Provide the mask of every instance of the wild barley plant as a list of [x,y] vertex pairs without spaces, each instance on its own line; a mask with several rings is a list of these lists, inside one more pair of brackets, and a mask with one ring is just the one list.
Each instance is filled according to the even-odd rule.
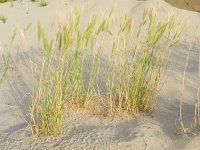
[[[39,80],[38,89],[33,89],[33,91],[32,104],[30,109],[31,119],[30,125],[31,125],[32,132],[34,132],[39,135],[42,134],[51,134],[55,135],[60,133],[61,131],[61,123],[62,125],[61,119],[63,112],[64,103],[63,102],[62,80],[63,73],[62,75],[62,69],[59,63],[54,66],[55,65],[51,65],[55,62],[54,61],[53,55],[58,55],[52,50],[53,46],[52,48],[53,43],[48,40],[45,34],[45,32],[39,21],[38,22],[38,44],[42,39],[43,47],[42,65]],[[37,83],[36,71],[34,71],[33,74],[33,78]],[[61,60],[57,59],[59,60],[57,61],[63,61]]]
[[[93,40],[94,29],[97,20],[96,16],[91,17],[88,26],[84,32],[80,31],[79,28],[80,19],[81,15],[77,8],[75,8],[74,13],[71,17],[69,24],[63,23],[62,20],[59,24],[59,29],[56,38],[55,42],[48,40],[46,36],[45,37],[45,32],[38,20],[38,42],[42,41],[43,47],[43,56],[42,67],[39,82],[38,89],[34,90],[33,95],[33,101],[30,109],[30,113],[32,117],[30,124],[33,132],[39,135],[42,134],[58,134],[61,132],[62,122],[62,117],[64,109],[64,104],[68,103],[72,103],[82,107],[89,96],[92,92],[94,86],[97,79],[97,75],[98,69],[92,66],[91,76],[86,90],[83,78],[83,69],[85,62],[86,50],[89,45]],[[95,65],[97,66],[100,59],[102,50],[99,51],[94,60]]]
[[[107,86],[108,95],[110,103],[110,113],[116,113],[121,115],[125,112],[131,113],[144,112],[151,112],[154,105],[154,101],[159,89],[160,81],[162,77],[164,61],[163,63],[163,59],[165,54],[166,49],[170,49],[178,40],[183,30],[182,25],[175,26],[175,22],[170,17],[168,21],[162,22],[157,22],[156,18],[157,14],[154,9],[150,10],[145,9],[138,29],[135,33],[130,31],[133,29],[133,21],[131,17],[125,16],[119,28],[119,33],[117,36],[117,40],[113,42],[112,53],[109,60],[109,64],[112,71],[108,73]],[[136,41],[133,45],[135,46],[128,46],[129,38],[126,37],[135,37],[134,40]],[[170,39],[168,42],[163,45],[161,45],[164,40],[165,42],[167,38]],[[170,33],[173,31],[175,30],[175,33]],[[128,34],[133,33],[130,35]]]

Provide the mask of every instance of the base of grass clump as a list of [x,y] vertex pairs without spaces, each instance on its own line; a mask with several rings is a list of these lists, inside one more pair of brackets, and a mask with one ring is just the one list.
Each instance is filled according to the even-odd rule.
[[[54,39],[48,39],[43,28],[38,21],[38,43],[42,42],[43,52],[43,56],[39,80],[34,75],[37,85],[33,92],[32,103],[30,110],[32,131],[37,134],[56,135],[62,132],[62,119],[65,107],[63,106],[74,104],[85,108],[94,114],[100,114],[106,116],[118,115],[123,116],[124,114],[149,113],[152,111],[162,77],[162,73],[164,65],[163,58],[166,49],[172,48],[180,36],[183,28],[181,24],[176,25],[174,17],[166,19],[168,21],[160,22],[156,22],[156,13],[154,9],[149,10],[145,9],[143,15],[142,19],[136,33],[132,31],[134,28],[133,18],[126,14],[117,24],[113,24],[113,20],[118,19],[112,16],[113,8],[110,12],[108,16],[101,20],[97,15],[92,15],[85,30],[80,30],[81,18],[81,12],[75,7],[73,14],[68,24],[65,20],[60,20],[58,27],[58,31]],[[109,41],[111,45],[110,52],[108,57],[104,57],[104,50],[108,50],[105,44],[105,37],[110,37]],[[106,62],[105,69],[101,65],[103,61]]]

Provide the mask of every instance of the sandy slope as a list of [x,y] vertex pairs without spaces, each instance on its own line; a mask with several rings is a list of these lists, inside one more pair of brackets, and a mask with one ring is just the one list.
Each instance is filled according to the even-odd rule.
[[[189,28],[185,35],[185,37],[179,46],[174,50],[171,62],[166,73],[165,84],[160,93],[157,99],[157,104],[152,117],[148,116],[141,116],[136,119],[122,120],[118,119],[114,120],[106,120],[96,116],[85,115],[77,111],[70,113],[70,117],[65,120],[63,135],[56,138],[44,139],[39,139],[32,137],[24,120],[28,112],[27,107],[30,100],[30,96],[23,96],[31,91],[30,84],[31,80],[29,61],[39,62],[39,53],[37,49],[37,39],[36,28],[38,17],[49,31],[54,31],[54,25],[57,20],[57,15],[62,14],[68,16],[71,8],[73,7],[73,1],[67,0],[57,0],[51,1],[47,7],[41,8],[38,4],[23,0],[22,2],[14,2],[11,7],[11,3],[0,4],[0,14],[4,14],[8,17],[8,21],[4,24],[0,22],[0,41],[1,43],[0,52],[4,53],[9,50],[9,44],[11,37],[11,31],[16,26],[21,29],[30,24],[32,24],[31,28],[25,33],[26,40],[23,43],[21,36],[17,36],[17,39],[11,51],[14,60],[13,69],[5,83],[0,86],[0,149],[63,149],[100,149],[104,150],[109,149],[146,149],[150,150],[165,149],[200,149],[199,136],[184,136],[179,133],[174,123],[178,118],[179,111],[178,106],[180,96],[182,75],[187,51],[187,46],[196,34],[197,29],[196,27],[200,21],[200,15],[196,12],[191,12],[174,8],[162,1],[158,0],[154,1],[150,0],[143,1],[139,0],[78,0],[78,4],[85,9],[84,16],[87,20],[91,13],[97,12],[102,14],[107,13],[114,5],[118,5],[115,15],[118,15],[125,11],[138,18],[141,16],[144,6],[149,7],[153,4],[158,4],[160,13],[159,14],[160,20],[170,12],[174,12],[187,20],[189,24]],[[196,96],[196,92],[198,68],[198,43],[192,42],[193,46],[189,62],[187,73],[184,106],[184,121],[188,123],[193,115],[193,102]]]
[[200,1],[198,0],[177,0],[179,1],[175,0],[165,0],[165,1],[178,8],[185,9],[193,11],[198,11],[199,13],[200,9]]

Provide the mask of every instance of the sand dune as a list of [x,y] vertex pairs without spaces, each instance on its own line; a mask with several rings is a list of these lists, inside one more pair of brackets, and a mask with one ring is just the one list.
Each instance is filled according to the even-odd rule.
[[174,6],[178,8],[184,9],[192,11],[198,11],[199,13],[200,9],[200,1],[198,0],[178,0],[180,1],[174,0],[165,0],[165,1]]
[[[55,25],[60,13],[68,18],[70,10],[74,7],[74,2],[70,0],[59,0],[49,1],[48,7],[39,7],[38,4],[23,0],[19,2],[6,3],[0,4],[0,14],[6,15],[8,19],[5,24],[0,22],[0,53],[11,52],[14,61],[13,68],[4,84],[0,86],[0,149],[70,149],[94,149],[109,150],[115,149],[159,150],[198,149],[200,149],[199,137],[192,135],[185,136],[179,133],[175,125],[176,122],[179,117],[179,103],[182,80],[182,76],[184,69],[184,65],[187,53],[187,47],[191,42],[193,45],[186,75],[186,87],[184,95],[185,97],[183,106],[184,114],[184,121],[187,125],[193,116],[194,103],[196,96],[196,92],[198,72],[198,59],[199,43],[195,42],[195,38],[198,34],[199,28],[197,28],[200,22],[200,17],[198,12],[183,10],[184,9],[200,11],[200,2],[197,0],[191,1],[187,0],[190,5],[182,1],[166,0],[168,3],[160,0],[77,0],[77,4],[84,9],[84,18],[88,20],[92,13],[108,14],[114,5],[116,5],[115,15],[119,15],[123,12],[129,13],[134,17],[137,24],[137,18],[140,18],[145,7],[150,7],[157,4],[159,11],[158,19],[162,20],[169,12],[177,14],[180,18],[182,17],[188,22],[188,29],[185,33],[179,45],[174,49],[171,62],[168,67],[165,77],[165,83],[157,99],[155,110],[151,116],[140,116],[136,118],[127,119],[123,120],[119,119],[111,120],[102,118],[98,116],[92,116],[84,114],[77,110],[70,113],[69,117],[65,120],[63,134],[55,138],[38,139],[32,136],[25,121],[28,111],[28,106],[30,102],[30,94],[31,90],[30,83],[31,74],[29,61],[33,59],[36,63],[40,61],[40,53],[37,48],[37,21],[39,17],[42,22],[50,32],[48,37],[52,37],[55,30]],[[17,37],[11,50],[9,48],[11,37],[11,32],[15,27],[19,28]],[[22,30],[31,23],[30,29],[25,34],[25,40],[20,34],[20,30]],[[177,7],[182,9],[178,9],[168,4],[172,4]]]

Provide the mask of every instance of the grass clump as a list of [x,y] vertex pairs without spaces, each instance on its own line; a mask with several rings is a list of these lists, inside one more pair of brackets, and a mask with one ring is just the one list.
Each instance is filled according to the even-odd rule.
[[0,3],[10,2],[13,1],[17,1],[15,0],[0,0]]
[[45,0],[40,0],[40,7],[44,7],[48,5],[48,2]]
[[6,0],[0,0],[0,3],[4,3],[8,1]]
[[[10,52],[8,53],[1,54],[0,69],[1,74],[0,75],[0,85],[3,83],[8,76],[9,72],[12,70],[13,66],[13,61],[11,53]],[[10,44],[10,50],[11,50],[13,43],[15,39],[15,33],[16,35],[15,31],[13,34],[12,32],[12,36]],[[1,46],[0,48],[1,50]]]
[[2,23],[6,23],[7,19],[8,18],[4,15],[0,15],[0,20]]
[[[78,13],[72,18],[70,27],[60,24],[59,27],[59,31],[56,37],[55,43],[47,39],[45,35],[45,32],[40,23],[40,20],[38,23],[38,42],[42,42],[43,46],[43,53],[42,66],[40,75],[38,89],[34,90],[32,106],[31,106],[30,110],[32,117],[31,123],[32,131],[37,134],[56,135],[60,133],[62,128],[62,117],[64,109],[64,105],[70,97],[72,99],[76,98],[80,98],[81,92],[81,62],[79,62],[80,54],[80,47],[78,46],[75,54],[71,51],[74,47],[74,36],[76,35],[78,26],[78,18],[79,14]],[[80,45],[82,34],[80,33],[77,38],[78,45]],[[69,84],[73,82],[73,87]],[[72,90],[69,94],[68,90]],[[74,69],[76,65],[77,69]],[[36,79],[35,75],[33,79]],[[55,46],[54,48],[53,43]]]
[[[124,18],[119,29],[118,40],[115,42],[113,42],[112,53],[109,59],[110,70],[112,69],[111,73],[108,73],[107,86],[108,95],[110,103],[110,113],[116,113],[122,116],[124,112],[129,114],[132,113],[144,112],[148,113],[152,111],[154,104],[155,99],[158,93],[160,85],[160,80],[162,79],[163,69],[166,62],[164,62],[164,57],[166,50],[169,50],[177,41],[180,35],[176,36],[177,32],[182,31],[181,24],[178,28],[180,29],[174,33],[171,32],[175,26],[170,25],[176,23],[170,17],[169,20],[162,22],[157,22],[156,17],[157,13],[154,9],[150,10],[145,9],[143,13],[143,17],[140,23],[139,28],[135,33],[131,31],[133,27],[132,19],[126,15]],[[134,38],[136,41],[133,46],[129,47],[129,41],[133,40]],[[145,34],[141,32],[147,30]],[[168,42],[167,38],[172,39]]]
[[12,67],[11,66],[11,56],[9,55],[2,55],[2,59],[3,65],[1,73],[2,72],[0,75],[0,85],[4,82],[7,77],[9,72]]
[[[33,71],[33,77],[37,84],[33,91],[32,104],[30,108],[31,120],[31,128],[33,132],[39,135],[43,134],[50,135],[56,135],[61,133],[62,129],[62,117],[67,105],[74,104],[80,107],[92,106],[87,104],[91,102],[100,102],[105,108],[103,114],[107,116],[114,114],[123,115],[124,112],[134,114],[140,112],[148,112],[152,111],[155,98],[158,92],[160,82],[162,75],[162,71],[164,63],[163,59],[166,50],[170,49],[178,40],[181,34],[181,25],[176,26],[174,20],[170,17],[167,21],[161,22],[156,22],[156,13],[154,9],[150,10],[145,9],[138,30],[134,31],[134,24],[133,19],[129,15],[125,14],[122,21],[117,21],[114,25],[113,23],[117,18],[112,17],[113,8],[108,16],[100,20],[98,15],[92,15],[85,30],[80,28],[81,20],[81,14],[79,10],[75,8],[69,22],[61,20],[58,26],[58,31],[54,39],[48,39],[42,26],[38,20],[38,43],[42,42],[43,51],[42,62],[38,80],[36,71]],[[105,42],[109,42],[110,47],[106,46]],[[101,67],[103,62],[106,64],[105,67]],[[105,53],[108,48],[109,52]]]

